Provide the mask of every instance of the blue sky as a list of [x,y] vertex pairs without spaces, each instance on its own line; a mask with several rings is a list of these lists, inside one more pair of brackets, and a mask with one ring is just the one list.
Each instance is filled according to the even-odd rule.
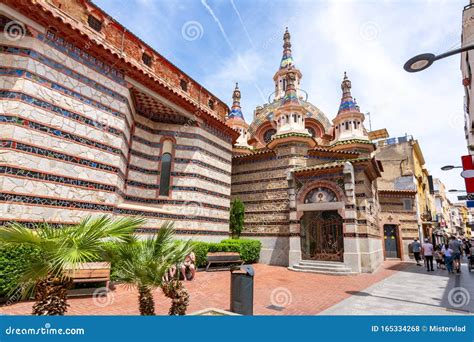
[[331,121],[336,115],[341,95],[340,84],[344,70],[352,81],[352,92],[363,112],[371,112],[372,129],[387,128],[391,136],[413,135],[420,143],[430,172],[436,177],[440,177],[448,188],[464,189],[463,181],[457,171],[443,172],[440,167],[447,164],[459,164],[461,155],[466,154],[466,143],[464,138],[463,99],[459,55],[438,62],[425,71],[415,74],[407,74],[402,68],[405,61],[414,55],[425,52],[441,53],[460,46],[462,8],[469,0],[427,1],[353,1],[209,0],[95,0],[98,5],[176,65],[224,101],[231,105],[231,95],[235,82],[239,82],[242,93],[242,106],[247,122],[252,122],[254,108],[266,101],[274,87],[272,78],[280,62],[284,28],[288,26],[291,34],[295,64],[303,74],[301,87],[309,93],[308,100],[324,112]]

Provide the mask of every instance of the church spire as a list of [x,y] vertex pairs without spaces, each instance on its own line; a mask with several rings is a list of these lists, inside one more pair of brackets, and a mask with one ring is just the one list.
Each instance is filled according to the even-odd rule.
[[344,76],[343,80],[341,84],[342,95],[341,102],[338,113],[349,111],[359,111],[359,107],[355,101],[352,97],[351,90],[351,82],[347,76],[346,72],[344,72]]
[[293,65],[293,60],[291,48],[291,43],[290,39],[291,37],[287,26],[283,37],[284,42],[283,47],[283,54],[280,65],[280,69],[288,68],[288,67]]
[[286,83],[286,87],[284,96],[281,102],[281,105],[301,105],[297,95],[295,83],[296,78],[296,74],[294,70],[293,72],[293,68],[291,65],[288,67],[288,71],[285,76]]
[[241,93],[237,82],[234,90],[232,98],[233,98],[233,104],[231,108],[231,110],[228,116],[229,120],[231,118],[239,118],[244,119],[241,108],[240,101],[241,97]]

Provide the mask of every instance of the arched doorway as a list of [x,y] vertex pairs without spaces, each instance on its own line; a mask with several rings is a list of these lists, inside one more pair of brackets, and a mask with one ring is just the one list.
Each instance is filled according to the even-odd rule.
[[344,248],[343,227],[343,219],[336,210],[329,210],[327,211],[315,211],[305,212],[301,221],[301,245],[302,259],[309,260],[336,261],[343,261]]

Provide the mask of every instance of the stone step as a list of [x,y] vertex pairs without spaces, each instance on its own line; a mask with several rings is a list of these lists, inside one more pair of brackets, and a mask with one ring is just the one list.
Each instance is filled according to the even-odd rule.
[[349,271],[345,272],[329,270],[323,270],[307,269],[303,269],[295,268],[294,266],[292,267],[288,267],[289,270],[297,272],[311,273],[320,274],[332,275],[339,276],[344,276],[355,275],[358,273],[351,272]]
[[324,271],[339,272],[344,273],[351,272],[351,269],[345,267],[343,268],[335,267],[307,265],[306,265],[297,264],[293,265],[293,268],[299,269],[312,270]]
[[301,265],[316,266],[327,267],[342,268],[346,268],[345,264],[341,262],[327,261],[306,260],[305,260],[301,260],[298,264]]
[[288,268],[291,270],[301,272],[316,273],[336,275],[347,275],[356,274],[351,269],[347,267],[341,262],[321,261],[303,260],[298,263]]

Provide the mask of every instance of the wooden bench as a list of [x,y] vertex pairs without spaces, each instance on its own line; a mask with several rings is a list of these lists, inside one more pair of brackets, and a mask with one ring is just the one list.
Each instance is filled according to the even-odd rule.
[[[72,278],[73,284],[94,283],[103,283],[104,294],[108,292],[110,279],[110,263],[104,262],[90,262],[81,264],[75,269],[71,269],[67,270],[66,275]],[[98,287],[89,287],[87,288],[82,288],[70,289],[68,292],[68,296],[80,296],[93,295],[96,291]]]
[[216,252],[212,253],[208,253],[207,256],[207,262],[206,271],[209,271],[210,266],[213,264],[239,264],[241,265],[245,262],[240,258],[240,254],[236,252]]

